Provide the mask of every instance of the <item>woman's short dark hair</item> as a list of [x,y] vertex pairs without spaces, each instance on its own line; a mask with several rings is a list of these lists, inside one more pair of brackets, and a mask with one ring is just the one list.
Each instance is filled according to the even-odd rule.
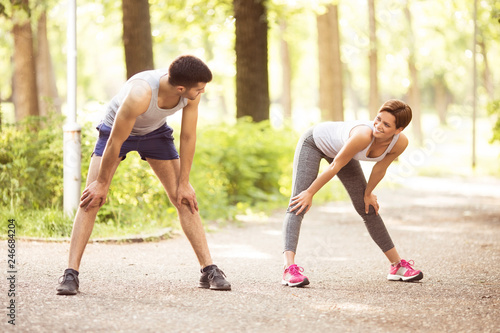
[[379,112],[385,111],[391,113],[395,117],[396,121],[396,128],[405,128],[410,122],[412,118],[412,111],[409,105],[402,101],[393,99],[387,101],[383,104],[379,110]]
[[176,58],[169,67],[168,72],[168,82],[174,86],[182,86],[189,88],[196,86],[199,82],[207,83],[212,80],[212,74],[209,68],[203,61],[196,57],[191,55],[183,55]]

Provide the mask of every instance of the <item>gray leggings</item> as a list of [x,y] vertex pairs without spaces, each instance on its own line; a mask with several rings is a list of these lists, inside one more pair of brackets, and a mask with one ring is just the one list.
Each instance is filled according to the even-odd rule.
[[[364,193],[366,188],[367,183],[360,165],[359,161],[353,159],[336,174],[346,189],[358,214],[361,216],[370,235],[383,252],[393,249],[394,245],[380,215],[376,215],[374,208],[370,205],[369,214],[365,213]],[[299,141],[295,152],[294,161],[292,193],[292,197],[297,195],[308,188],[317,177],[322,157],[332,164],[333,159],[323,154],[317,147],[313,138],[313,130],[312,128],[305,132]],[[291,251],[296,252],[300,230],[302,220],[304,216],[304,212],[298,215],[290,211],[290,206],[286,213],[283,228],[284,241],[285,251]]]

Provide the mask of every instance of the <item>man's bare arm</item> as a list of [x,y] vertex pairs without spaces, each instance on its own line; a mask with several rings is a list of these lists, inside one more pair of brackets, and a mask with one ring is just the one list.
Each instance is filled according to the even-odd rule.
[[105,202],[107,194],[112,178],[112,174],[113,166],[119,157],[120,150],[123,143],[129,136],[135,123],[136,118],[147,110],[151,99],[151,89],[147,82],[140,80],[136,80],[129,83],[130,87],[129,91],[122,104],[117,112],[111,133],[104,151],[97,180],[88,185],[82,194],[80,206],[86,209],[96,206],[102,206]]
[[200,94],[195,100],[189,101],[187,106],[183,110],[180,140],[180,173],[177,197],[177,204],[179,208],[183,200],[187,201],[189,204],[193,213],[198,210],[198,206],[194,190],[189,183],[189,179],[196,146],[196,134],[198,115],[198,107],[201,96]]

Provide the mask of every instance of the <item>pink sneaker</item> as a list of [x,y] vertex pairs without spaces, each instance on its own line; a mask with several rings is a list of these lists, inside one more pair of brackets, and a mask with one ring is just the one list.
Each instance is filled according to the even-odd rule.
[[282,285],[287,285],[293,287],[301,287],[309,284],[309,281],[307,277],[301,274],[304,270],[303,268],[293,264],[294,265],[290,265],[287,269],[285,269],[283,274]]
[[397,281],[401,280],[406,282],[413,281],[417,281],[423,279],[423,273],[419,270],[414,270],[411,265],[414,265],[413,259],[408,262],[402,259],[395,267],[391,265],[389,273],[387,277],[388,280]]

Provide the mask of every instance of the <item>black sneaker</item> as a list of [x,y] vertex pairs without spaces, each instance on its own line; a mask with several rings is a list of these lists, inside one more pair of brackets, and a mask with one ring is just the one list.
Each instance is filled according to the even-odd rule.
[[78,291],[79,286],[79,282],[78,278],[79,272],[75,270],[69,268],[64,271],[64,275],[59,278],[59,284],[57,288],[57,295],[76,295]]
[[216,265],[210,265],[201,270],[202,275],[201,275],[199,284],[199,288],[202,288],[216,290],[231,290],[231,284],[225,279],[225,275],[223,271],[219,269]]

